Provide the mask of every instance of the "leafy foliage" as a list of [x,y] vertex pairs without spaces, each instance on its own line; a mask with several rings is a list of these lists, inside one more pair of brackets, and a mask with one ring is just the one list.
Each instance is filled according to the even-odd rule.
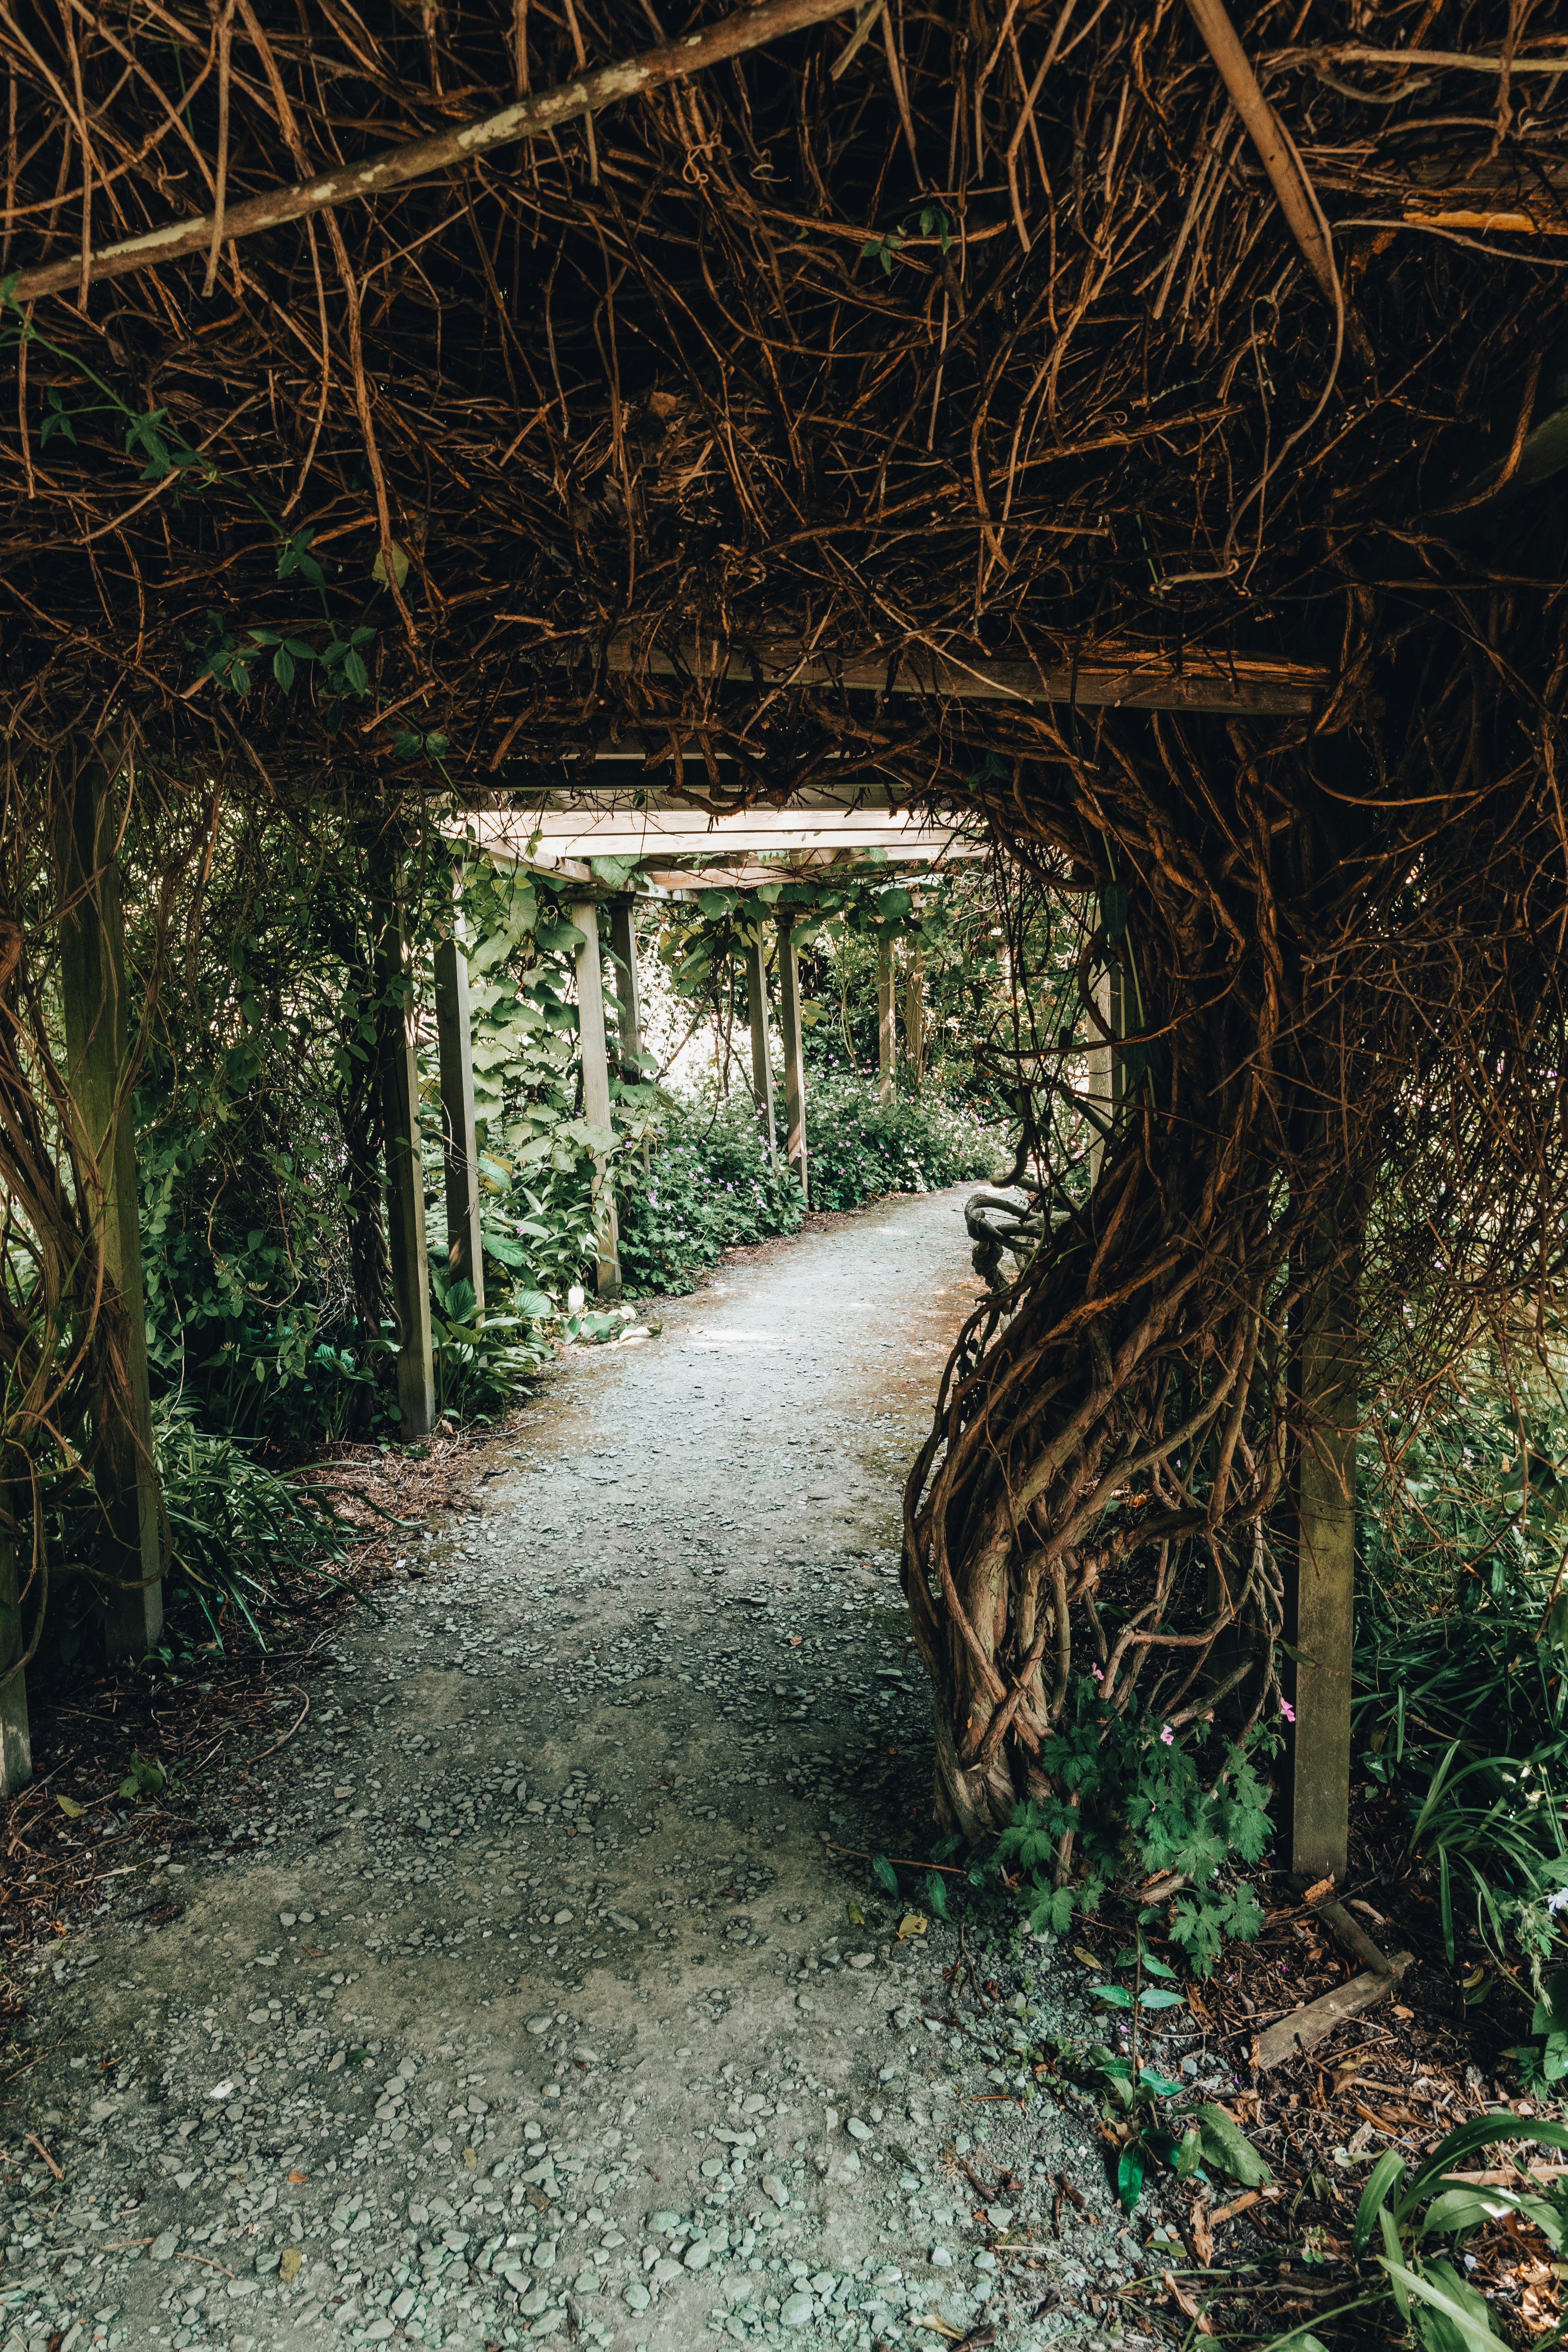
[[[1142,1878],[1179,1871],[1193,1882],[1173,1910],[1170,1930],[1200,1977],[1209,1975],[1226,1936],[1248,1940],[1261,1931],[1262,1913],[1251,1890],[1221,1883],[1221,1871],[1233,1860],[1256,1864],[1270,1838],[1267,1789],[1257,1766],[1277,1745],[1274,1734],[1258,1728],[1241,1744],[1221,1741],[1211,1777],[1205,1780],[1198,1758],[1211,1727],[1194,1725],[1190,1736],[1142,1716],[1133,1703],[1123,1713],[1104,1706],[1092,1677],[1077,1679],[1060,1725],[1041,1745],[1040,1764],[1058,1792],[1045,1802],[1022,1802],[998,1840],[998,1860],[1019,1872],[1018,1894],[1036,1932],[1061,1936],[1078,1915],[1096,1912],[1109,1889],[1136,1869]],[[1072,1874],[1057,1885],[1058,1855],[1071,1835]]]

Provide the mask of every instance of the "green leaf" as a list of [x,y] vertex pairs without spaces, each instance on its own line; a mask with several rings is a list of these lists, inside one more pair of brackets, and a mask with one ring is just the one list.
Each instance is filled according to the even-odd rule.
[[1139,2006],[1147,2010],[1160,2010],[1184,2005],[1184,1996],[1179,1992],[1157,1989],[1146,1989],[1139,1996]]
[[1119,1986],[1098,1985],[1088,1988],[1094,1996],[1110,2006],[1130,2009],[1133,2007],[1133,1996],[1130,1990]]
[[1394,2149],[1389,2149],[1379,2158],[1365,2185],[1358,2205],[1353,2235],[1353,2250],[1358,2259],[1363,2254],[1385,2197],[1396,2187],[1405,2171],[1405,2160]]
[[285,645],[279,644],[274,652],[272,665],[274,677],[280,688],[286,693],[290,689],[294,682],[296,672],[294,660]]
[[344,656],[342,667],[344,679],[349,689],[362,696],[369,691],[369,675],[363,657],[357,650],[351,647]]
[[1159,2097],[1172,2097],[1179,2095],[1183,2087],[1180,2084],[1164,2076],[1151,2067],[1142,2066],[1140,2074],[1140,2084]]
[[948,1916],[948,1901],[945,1882],[936,1871],[931,1871],[926,1874],[925,1889],[930,1903],[938,1915],[945,1920]]
[[1121,2150],[1117,2170],[1117,2190],[1123,2210],[1130,2215],[1135,2208],[1144,2182],[1146,2168],[1145,2158],[1141,2143],[1135,2139]]
[[899,1891],[899,1882],[896,1871],[888,1857],[881,1853],[871,1856],[871,1866],[874,1874],[884,1888],[890,1894],[897,1895]]
[[1267,2162],[1222,2106],[1207,2103],[1198,2109],[1195,2119],[1205,2159],[1251,2189],[1271,2183],[1273,2175]]
[[1377,2257],[1397,2290],[1403,2290],[1402,2305],[1407,2312],[1415,2302],[1423,2306],[1411,2315],[1426,2352],[1494,2352],[1500,2340],[1491,2329],[1487,2304],[1479,2293],[1458,2277],[1451,2264],[1440,2261],[1421,2271],[1412,2270],[1387,2254]]
[[[392,540],[389,543],[392,559],[392,573],[397,588],[401,590],[405,583],[409,569],[409,557],[400,543]],[[374,563],[371,576],[375,583],[383,586],[387,585],[387,573],[385,561],[385,550],[378,551]]]

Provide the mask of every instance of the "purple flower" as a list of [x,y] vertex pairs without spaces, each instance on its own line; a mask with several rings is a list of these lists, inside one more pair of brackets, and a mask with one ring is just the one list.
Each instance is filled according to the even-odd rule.
[[1172,1727],[1167,1723],[1163,1727],[1160,1736],[1161,1743],[1169,1746],[1173,1744],[1174,1736]]
[[1281,1713],[1288,1723],[1294,1724],[1296,1720],[1295,1710],[1289,1701],[1281,1697],[1280,1704]]

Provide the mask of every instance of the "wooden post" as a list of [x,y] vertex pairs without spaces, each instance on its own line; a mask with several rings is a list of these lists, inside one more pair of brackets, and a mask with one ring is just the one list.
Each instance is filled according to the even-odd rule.
[[915,945],[910,952],[905,995],[906,1055],[913,1090],[918,1094],[921,1090],[923,1070],[925,1034],[923,992],[923,948]]
[[[580,1033],[584,1081],[584,1117],[590,1125],[607,1130],[612,1125],[602,971],[595,901],[574,902],[570,917],[584,937],[576,957]],[[601,1297],[617,1295],[620,1287],[617,1223],[606,1155],[595,1152],[594,1187],[595,1205],[596,1289]]]
[[401,907],[391,871],[384,867],[384,882],[376,909],[376,972],[379,997],[380,1076],[387,1194],[388,1243],[397,1339],[396,1375],[401,1433],[406,1441],[427,1435],[435,1423],[435,1389],[424,1186],[415,993]]
[[779,961],[781,982],[780,1014],[784,1048],[786,1125],[786,1157],[798,1180],[804,1201],[809,1202],[805,1077],[802,1047],[798,961],[790,919],[779,919]]
[[[32,1777],[29,1712],[25,1671],[17,1670],[0,1690],[0,1801],[15,1795]],[[7,1515],[0,1515],[0,1679],[12,1673],[26,1648],[20,1607],[21,1579],[16,1530]]]
[[761,937],[746,945],[746,980],[750,1019],[752,1090],[760,1131],[770,1157],[777,1153],[776,1117],[768,1026],[768,1001],[765,962]]
[[879,942],[877,965],[879,1101],[884,1108],[891,1104],[894,1089],[893,1069],[895,1055],[895,995],[892,939],[887,938]]
[[[1112,1044],[1101,1038],[1097,1030],[1088,1055],[1089,1076],[1088,1100],[1102,1119],[1112,1119],[1121,1092],[1121,1058]],[[1125,1032],[1123,987],[1121,969],[1108,966],[1100,971],[1095,983],[1095,1003],[1100,1018],[1110,1031],[1111,1040],[1121,1038]],[[1091,1188],[1098,1179],[1107,1139],[1100,1129],[1091,1127],[1089,1158]]]
[[57,844],[61,894],[76,901],[60,924],[62,1010],[75,1137],[101,1236],[105,1279],[100,1316],[121,1324],[125,1387],[118,1399],[102,1391],[94,1401],[96,1454],[93,1467],[100,1519],[97,1561],[105,1577],[103,1637],[110,1659],[141,1657],[154,1644],[163,1623],[161,1498],[153,1456],[144,1297],[138,1219],[138,1178],[127,1064],[130,1034],[121,879],[114,859],[116,824],[105,767],[94,752],[78,769],[71,804],[61,815]]
[[438,943],[434,959],[434,969],[449,1270],[452,1278],[467,1279],[473,1287],[477,1310],[485,1305],[476,1118],[467,955],[460,939],[455,935]]
[[611,912],[611,946],[616,961],[616,989],[618,1008],[619,1057],[623,1082],[635,1082],[641,1078],[642,1039],[640,1012],[640,994],[636,959],[635,900],[629,894],[613,899]]
[[1331,1875],[1342,1883],[1348,1861],[1357,1425],[1359,1401],[1359,1285],[1354,1268],[1342,1262],[1342,1232],[1331,1215],[1318,1234],[1319,1274],[1305,1300],[1297,1348],[1297,1376],[1307,1427],[1298,1470],[1296,1555],[1286,1578],[1286,1635],[1296,1652],[1291,1759],[1291,1867],[1312,1882]]

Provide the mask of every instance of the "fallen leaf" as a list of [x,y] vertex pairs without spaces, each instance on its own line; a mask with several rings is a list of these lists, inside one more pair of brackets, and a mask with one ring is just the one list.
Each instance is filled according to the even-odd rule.
[[289,2247],[282,2252],[279,2263],[279,2277],[284,2284],[290,2284],[298,2274],[303,2264],[303,2249]]
[[300,2185],[306,2181],[308,2175],[304,2171],[297,2170],[291,2170],[287,2177],[289,2184]]
[[[389,541],[392,559],[393,574],[399,590],[405,584],[409,568],[409,557],[398,541]],[[386,585],[385,551],[377,553],[372,571],[372,577],[378,584]]]
[[1099,1969],[1100,1963],[1096,1955],[1083,1946],[1072,1946],[1072,1956],[1084,1965],[1091,1969]]
[[1169,2296],[1184,2316],[1195,2323],[1198,2334],[1213,2336],[1213,2328],[1205,2315],[1194,2297],[1180,2286],[1168,2268],[1162,2273],[1162,2282]]
[[1192,2211],[1190,2222],[1193,2250],[1197,2263],[1205,2269],[1212,2266],[1214,2252],[1214,2237],[1206,2199],[1201,2196],[1195,2202]]
[[851,1925],[858,1928],[866,1926],[865,1916],[858,1902],[851,1896],[847,1903],[847,1914]]
[[466,2146],[461,2152],[462,2160],[465,2166],[471,2169],[477,2169],[478,2161],[476,2150],[470,2146]]
[[68,1796],[57,1792],[55,1801],[67,1818],[75,1819],[81,1817],[88,1811],[89,1808]]
[[908,1914],[900,1920],[898,1930],[899,1940],[903,1940],[915,1936],[923,1936],[927,1931],[927,1920],[922,1915]]
[[1395,2003],[1393,2007],[1393,2015],[1407,2021],[1413,2018],[1414,2012],[1410,2008]]
[[1322,1899],[1331,1894],[1335,1883],[1334,1877],[1331,1874],[1308,1887],[1301,1899],[1304,1905],[1310,1905]]

